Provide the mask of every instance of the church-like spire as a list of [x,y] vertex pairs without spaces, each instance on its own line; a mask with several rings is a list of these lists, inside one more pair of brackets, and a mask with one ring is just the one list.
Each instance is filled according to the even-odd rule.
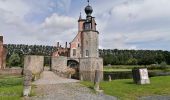
[[81,12],[80,13],[79,20],[81,20],[82,19]]

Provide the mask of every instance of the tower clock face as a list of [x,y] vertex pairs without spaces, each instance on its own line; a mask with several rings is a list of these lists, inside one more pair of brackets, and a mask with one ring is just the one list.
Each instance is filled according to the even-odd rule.
[[90,23],[85,23],[85,30],[89,30],[90,28]]

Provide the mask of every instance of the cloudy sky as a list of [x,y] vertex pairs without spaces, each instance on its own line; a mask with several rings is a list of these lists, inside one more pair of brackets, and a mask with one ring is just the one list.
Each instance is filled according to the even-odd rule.
[[[170,0],[91,0],[90,3],[94,9],[93,16],[96,16],[97,28],[100,33],[100,48],[121,49],[153,49],[170,50]],[[0,35],[4,35],[4,42],[7,44],[20,44],[55,45],[58,41],[62,43],[71,41],[77,33],[77,22],[80,12],[82,12],[82,15],[85,19],[84,8],[87,4],[86,0],[0,0]]]

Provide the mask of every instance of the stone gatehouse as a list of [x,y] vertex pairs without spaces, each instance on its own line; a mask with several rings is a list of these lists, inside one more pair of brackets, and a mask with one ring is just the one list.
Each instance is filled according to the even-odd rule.
[[95,70],[100,70],[102,74],[103,72],[103,59],[101,58],[99,58],[99,50],[98,52],[99,46],[99,33],[96,28],[97,23],[96,25],[95,17],[92,16],[93,9],[92,8],[89,4],[85,7],[86,18],[84,20],[81,15],[81,13],[78,21],[78,32],[75,38],[69,43],[71,47],[67,47],[67,41],[65,47],[62,47],[59,43],[58,41],[57,46],[57,51],[53,53],[52,64],[52,70],[63,73],[67,67],[71,67],[76,68],[76,69],[79,73],[79,79],[93,81],[95,73]]

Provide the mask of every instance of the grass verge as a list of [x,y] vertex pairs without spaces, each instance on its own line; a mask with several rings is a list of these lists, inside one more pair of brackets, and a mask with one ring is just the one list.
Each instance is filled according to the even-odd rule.
[[[100,86],[103,91],[104,89],[104,91],[106,94],[118,97],[121,100],[137,100],[139,97],[144,96],[161,95],[170,95],[170,76],[164,76],[160,77],[155,77],[151,78],[151,84],[149,85],[139,85],[133,84],[133,80],[132,79],[118,80],[114,80],[110,82],[106,82],[106,81],[100,83]],[[86,86],[91,88],[93,87],[93,83],[91,82],[82,82],[80,83]]]
[[23,78],[20,76],[0,76],[0,100],[20,100],[22,95],[23,88],[22,84],[23,82]]

